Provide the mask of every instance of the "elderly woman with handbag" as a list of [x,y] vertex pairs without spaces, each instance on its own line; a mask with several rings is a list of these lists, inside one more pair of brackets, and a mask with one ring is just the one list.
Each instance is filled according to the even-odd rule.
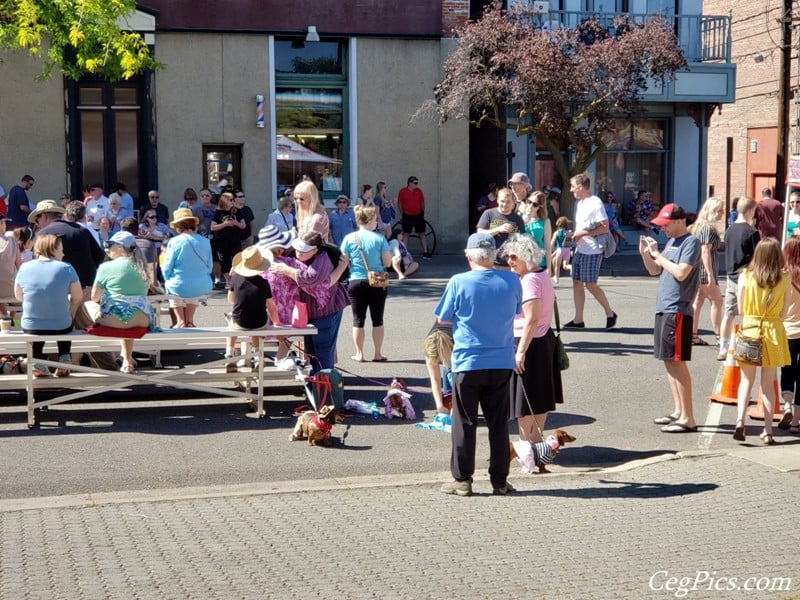
[[745,414],[754,382],[757,367],[761,369],[761,388],[763,397],[764,429],[760,436],[766,446],[774,444],[771,417],[776,400],[775,389],[777,368],[790,364],[787,336],[782,320],[787,308],[787,290],[790,283],[790,275],[784,272],[784,259],[779,242],[773,238],[764,238],[757,244],[752,261],[738,280],[738,308],[742,318],[742,327],[735,341],[734,357],[741,368],[741,377],[737,397],[737,418],[733,438],[738,441],[745,441]]
[[520,439],[540,443],[548,412],[555,410],[557,403],[563,403],[563,391],[558,356],[557,339],[551,327],[555,302],[555,293],[551,279],[541,263],[545,254],[528,235],[512,234],[504,245],[502,250],[512,272],[519,276],[523,292],[522,299],[522,313],[516,316],[514,322],[514,335],[516,343],[515,358],[516,365],[511,380],[510,418],[517,420]]
[[365,207],[357,205],[354,209],[359,230],[344,237],[340,250],[350,258],[350,276],[348,291],[351,303],[353,320],[353,339],[356,350],[356,354],[350,358],[358,362],[364,362],[363,349],[365,335],[364,328],[368,308],[372,322],[372,336],[374,347],[374,355],[373,362],[384,362],[388,359],[381,353],[384,336],[383,314],[387,296],[388,280],[385,268],[391,266],[391,254],[387,240],[383,235],[374,231],[378,218],[377,207]]

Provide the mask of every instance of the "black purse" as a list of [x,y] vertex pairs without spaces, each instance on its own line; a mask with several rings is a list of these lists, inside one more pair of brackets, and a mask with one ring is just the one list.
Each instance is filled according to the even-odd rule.
[[569,369],[569,358],[567,354],[562,340],[560,337],[560,318],[558,308],[557,301],[554,301],[554,312],[556,327],[556,359],[560,370],[563,371]]

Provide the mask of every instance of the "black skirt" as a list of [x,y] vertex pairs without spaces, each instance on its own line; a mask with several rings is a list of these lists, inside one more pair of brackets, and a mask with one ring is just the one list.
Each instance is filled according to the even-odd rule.
[[510,394],[509,418],[513,419],[531,414],[531,406],[534,414],[543,414],[555,410],[557,403],[563,403],[563,392],[561,376],[556,354],[556,336],[550,328],[545,335],[539,338],[534,338],[529,345],[525,358],[525,370],[522,376],[514,372],[511,379]]

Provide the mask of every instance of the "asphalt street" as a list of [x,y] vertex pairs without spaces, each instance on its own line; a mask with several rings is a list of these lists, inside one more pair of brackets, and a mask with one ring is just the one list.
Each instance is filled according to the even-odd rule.
[[[672,408],[663,366],[651,357],[652,319],[656,279],[645,277],[636,257],[623,253],[607,262],[601,283],[620,318],[616,330],[603,331],[604,317],[598,306],[587,300],[587,330],[564,332],[572,367],[564,373],[566,402],[548,419],[547,428],[564,427],[578,439],[560,453],[552,475],[511,476],[520,493],[508,498],[492,497],[485,475],[486,431],[479,431],[476,497],[446,497],[437,488],[448,477],[449,434],[415,428],[409,422],[353,416],[334,428],[335,446],[322,449],[288,441],[294,408],[304,400],[286,387],[268,404],[266,420],[251,419],[243,405],[178,399],[167,394],[131,400],[111,396],[102,402],[53,408],[38,430],[27,430],[21,395],[4,390],[0,398],[0,598],[182,598],[341,597],[345,598],[474,597],[661,598],[800,597],[800,575],[794,555],[795,507],[800,489],[800,438],[779,432],[776,447],[761,447],[758,422],[750,422],[746,445],[731,440],[734,408],[707,402],[720,368],[713,347],[696,348],[691,367],[699,434],[664,434],[650,421]],[[350,317],[343,320],[339,346],[340,366],[346,370],[346,397],[380,402],[384,383],[394,376],[407,378],[420,418],[430,422],[433,412],[420,347],[447,276],[465,266],[461,256],[438,256],[423,263],[420,276],[391,286],[386,322],[386,363],[351,362]],[[215,293],[197,320],[199,326],[220,324],[225,306],[222,293]],[[563,279],[557,291],[563,321],[571,319],[571,283]]]

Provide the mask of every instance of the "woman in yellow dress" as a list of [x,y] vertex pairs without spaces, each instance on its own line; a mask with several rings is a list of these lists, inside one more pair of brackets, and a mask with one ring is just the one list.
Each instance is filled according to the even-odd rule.
[[[777,399],[775,392],[777,368],[791,363],[783,320],[787,307],[787,291],[790,281],[789,274],[784,272],[784,258],[778,241],[773,238],[764,238],[757,244],[752,261],[739,278],[738,285],[738,308],[742,318],[742,334],[752,338],[762,338],[761,389],[763,397],[764,429],[760,436],[766,445],[774,444],[771,417]],[[757,366],[737,361],[741,369],[741,380],[738,388],[737,419],[733,438],[738,441],[745,441],[745,412],[754,383]]]

